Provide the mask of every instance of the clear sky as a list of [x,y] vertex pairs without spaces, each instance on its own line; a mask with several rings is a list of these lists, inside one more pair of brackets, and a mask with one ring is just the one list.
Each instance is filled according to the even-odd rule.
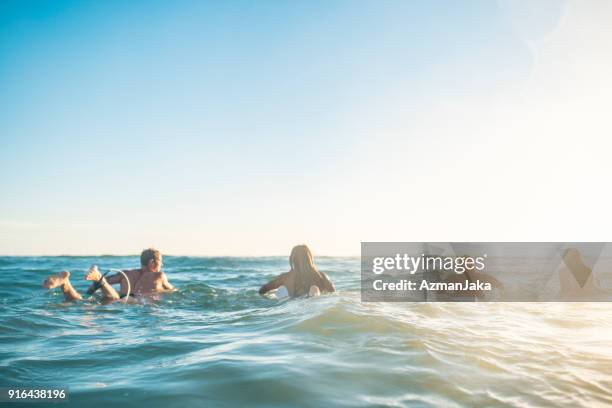
[[612,240],[610,208],[612,60],[612,2],[516,1],[218,1],[0,1],[0,254],[133,254],[152,244],[168,254],[215,255],[287,255],[294,244],[308,243],[317,255],[358,254],[360,241],[535,240]]

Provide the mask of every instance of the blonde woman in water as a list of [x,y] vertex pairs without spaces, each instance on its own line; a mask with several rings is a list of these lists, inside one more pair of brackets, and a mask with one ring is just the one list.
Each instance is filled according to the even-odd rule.
[[282,274],[260,288],[259,293],[262,295],[277,289],[277,296],[286,291],[286,295],[290,297],[297,297],[305,295],[312,296],[317,296],[323,293],[328,293],[335,292],[335,287],[325,273],[318,271],[315,265],[311,251],[306,245],[298,245],[293,248],[289,260],[291,271]]

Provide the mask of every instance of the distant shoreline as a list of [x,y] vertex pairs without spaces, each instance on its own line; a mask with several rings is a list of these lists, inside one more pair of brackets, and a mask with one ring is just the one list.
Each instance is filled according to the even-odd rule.
[[[75,258],[102,257],[139,257],[141,254],[105,254],[83,255],[71,255],[67,254],[55,255],[6,255],[0,254],[0,258],[17,258],[40,257],[54,258],[69,257]],[[287,258],[287,254],[279,255],[183,255],[165,254],[162,256],[176,258],[180,257],[197,258]],[[317,258],[360,258],[360,255],[317,255]]]

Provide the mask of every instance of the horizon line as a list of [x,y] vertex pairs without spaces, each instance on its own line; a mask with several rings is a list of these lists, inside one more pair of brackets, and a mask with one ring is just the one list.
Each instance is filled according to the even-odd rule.
[[[73,255],[67,254],[26,254],[14,255],[0,254],[0,257],[106,257],[126,257],[130,256],[139,257],[141,254],[77,254]],[[286,254],[282,255],[205,255],[183,254],[162,254],[162,257],[190,257],[213,258],[250,258],[273,257],[290,257]],[[315,258],[322,257],[344,257],[349,258],[356,257],[360,257],[360,255],[333,255],[326,254],[322,255],[316,255]]]

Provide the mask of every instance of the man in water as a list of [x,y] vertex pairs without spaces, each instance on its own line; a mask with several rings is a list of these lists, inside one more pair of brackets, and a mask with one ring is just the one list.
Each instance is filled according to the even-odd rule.
[[[148,295],[169,290],[174,290],[174,286],[170,284],[164,272],[161,271],[162,263],[162,256],[160,252],[152,247],[143,251],[140,258],[141,262],[141,268],[137,269],[123,271],[129,280],[130,292],[130,296],[139,296]],[[87,294],[93,294],[97,289],[101,288],[105,299],[110,300],[116,300],[126,296],[128,289],[128,283],[123,275],[119,273],[106,278],[101,275],[96,266],[92,266],[86,275],[84,279],[95,281],[88,290]],[[83,298],[72,286],[69,279],[70,275],[69,271],[63,271],[46,279],[43,283],[43,287],[50,289],[61,287],[67,301],[79,300]],[[120,284],[120,291],[121,295],[111,286],[113,284]]]

